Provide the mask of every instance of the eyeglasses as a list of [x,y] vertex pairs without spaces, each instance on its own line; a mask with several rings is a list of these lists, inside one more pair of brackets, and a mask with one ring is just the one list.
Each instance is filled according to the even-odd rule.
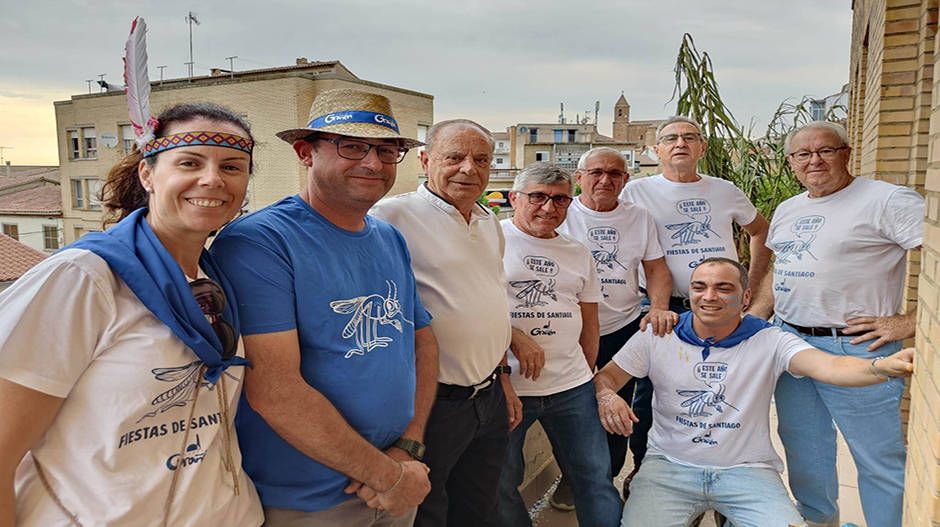
[[606,173],[610,179],[615,180],[621,180],[627,177],[627,175],[625,172],[617,170],[609,170],[607,171],[599,169],[594,169],[586,171],[586,172],[590,177],[600,179]]
[[218,283],[208,278],[201,278],[189,283],[196,300],[220,341],[223,349],[222,358],[227,359],[232,358],[237,351],[238,337],[237,332],[233,326],[221,317],[225,309],[227,302],[224,292]]
[[796,161],[803,163],[807,162],[812,158],[813,154],[818,154],[820,158],[827,162],[835,159],[838,151],[848,147],[845,146],[834,148],[828,147],[815,151],[799,151],[788,155]]
[[355,160],[361,160],[365,158],[373,148],[375,148],[379,159],[382,163],[391,164],[399,164],[404,158],[409,149],[393,145],[375,145],[361,141],[349,139],[329,139],[321,137],[317,137],[314,139],[330,142],[336,145],[338,155],[344,159]]
[[682,138],[684,142],[689,143],[701,141],[702,135],[698,133],[687,132],[682,134],[668,134],[660,137],[659,142],[665,145],[670,145],[677,142],[678,138]]
[[551,196],[540,192],[528,193],[520,191],[515,191],[516,193],[526,195],[529,203],[536,206],[543,206],[550,198],[556,208],[567,208],[571,203],[573,199],[572,197],[564,195],[557,195]]

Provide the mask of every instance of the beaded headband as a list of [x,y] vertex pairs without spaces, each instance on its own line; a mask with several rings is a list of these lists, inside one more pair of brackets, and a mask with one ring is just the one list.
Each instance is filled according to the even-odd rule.
[[244,137],[232,134],[217,132],[197,132],[180,133],[153,139],[145,144],[143,150],[143,158],[151,157],[163,151],[178,147],[207,145],[225,147],[243,151],[251,155],[254,142]]

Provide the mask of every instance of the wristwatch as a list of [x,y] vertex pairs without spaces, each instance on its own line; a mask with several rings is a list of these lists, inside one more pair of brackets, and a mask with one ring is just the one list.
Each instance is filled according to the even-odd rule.
[[496,373],[499,374],[511,374],[512,370],[511,366],[507,365],[498,365],[496,369]]
[[399,438],[391,445],[403,450],[416,460],[421,461],[424,455],[426,448],[424,444],[416,440],[403,438]]

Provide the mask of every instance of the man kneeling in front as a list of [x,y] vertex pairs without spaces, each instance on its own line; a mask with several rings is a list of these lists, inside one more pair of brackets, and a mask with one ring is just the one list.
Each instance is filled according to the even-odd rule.
[[896,377],[909,377],[913,369],[913,348],[870,360],[847,356],[834,356],[815,349],[797,337],[751,315],[741,316],[751,300],[747,271],[734,260],[709,257],[696,268],[691,279],[691,311],[682,314],[674,332],[658,338],[650,329],[635,335],[594,378],[601,424],[611,433],[629,435],[637,418],[616,392],[633,377],[649,377],[654,386],[653,425],[649,438],[648,454],[631,487],[632,494],[623,512],[622,527],[656,525],[685,526],[706,510],[717,510],[736,527],[783,527],[805,524],[779,478],[784,465],[772,447],[769,434],[770,399],[779,376],[786,371],[796,377],[806,376],[830,384],[852,387],[872,385]]

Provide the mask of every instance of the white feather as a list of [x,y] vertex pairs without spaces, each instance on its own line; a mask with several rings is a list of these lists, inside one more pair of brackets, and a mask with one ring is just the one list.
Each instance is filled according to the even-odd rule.
[[137,17],[132,25],[130,35],[125,47],[126,54],[124,59],[125,65],[124,78],[130,119],[137,138],[136,140],[140,149],[148,142],[154,138],[154,131],[158,122],[151,115],[149,99],[151,88],[148,72],[148,58],[146,48],[146,25],[143,18]]

